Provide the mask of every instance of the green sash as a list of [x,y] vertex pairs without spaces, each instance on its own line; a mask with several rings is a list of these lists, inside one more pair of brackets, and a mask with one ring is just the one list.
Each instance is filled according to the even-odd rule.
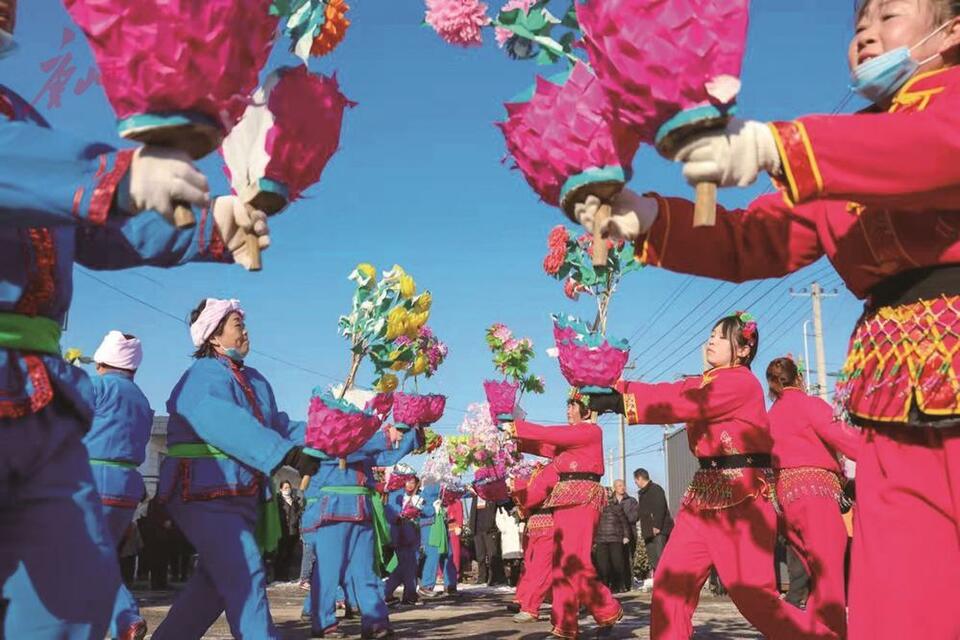
[[61,325],[52,319],[40,316],[29,316],[20,314],[0,312],[0,347],[59,355],[60,349]]
[[109,466],[137,470],[138,465],[130,462],[113,460],[91,458],[89,461],[91,465],[102,466]]
[[[276,550],[282,534],[279,513],[279,506],[275,499],[261,501],[255,528],[255,536],[257,544],[262,554],[270,553]],[[214,446],[204,443],[180,443],[168,447],[167,455],[171,457],[196,459],[203,458],[226,459],[231,457]]]
[[428,539],[428,544],[438,548],[440,556],[448,553],[448,532],[446,518],[446,510],[441,506],[437,511],[434,521],[430,528]]
[[375,537],[374,550],[374,567],[377,574],[381,577],[385,577],[394,571],[397,566],[398,561],[392,549],[390,541],[390,530],[386,519],[383,505],[378,494],[370,488],[361,486],[326,486],[320,488],[320,492],[344,495],[364,495],[370,498],[373,508],[372,517]]

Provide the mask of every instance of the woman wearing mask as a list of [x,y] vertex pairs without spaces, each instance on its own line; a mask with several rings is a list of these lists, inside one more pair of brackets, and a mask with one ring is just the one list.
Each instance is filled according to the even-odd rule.
[[[743,210],[718,211],[717,226],[692,229],[693,205],[682,199],[622,193],[603,232],[637,241],[639,261],[676,271],[735,281],[779,277],[827,256],[850,290],[867,304],[854,331],[838,397],[851,420],[865,429],[857,470],[859,495],[851,569],[849,634],[855,640],[889,637],[951,638],[960,636],[960,611],[950,603],[960,600],[960,508],[955,487],[960,461],[960,214],[960,170],[955,160],[960,128],[960,4],[954,0],[865,0],[856,4],[856,29],[848,53],[853,89],[872,102],[874,107],[856,115],[806,116],[791,122],[732,122],[725,130],[699,137],[677,153],[688,181],[746,187],[764,170],[781,186],[781,193],[758,198]],[[902,559],[899,590],[887,588],[889,549],[898,549]],[[579,206],[575,216],[591,230],[599,202],[592,198]],[[916,531],[924,531],[924,544],[916,544]]]
[[157,640],[200,638],[224,610],[232,633],[237,638],[279,638],[268,609],[265,573],[260,546],[269,550],[276,540],[257,539],[258,516],[268,496],[269,477],[284,464],[304,475],[313,475],[320,464],[302,452],[305,423],[292,421],[278,409],[270,383],[257,371],[243,364],[251,345],[239,301],[207,298],[190,314],[190,333],[195,350],[195,361],[176,385],[167,403],[168,412],[167,455],[161,467],[158,493],[173,519],[199,553],[200,565],[152,637]]

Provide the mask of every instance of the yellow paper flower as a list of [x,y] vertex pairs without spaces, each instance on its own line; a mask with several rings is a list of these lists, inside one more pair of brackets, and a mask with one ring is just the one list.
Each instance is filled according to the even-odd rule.
[[411,363],[408,361],[397,361],[392,364],[390,368],[394,371],[402,371],[406,369]]
[[63,357],[68,362],[72,364],[74,363],[82,357],[82,352],[79,348],[71,347],[66,350]]
[[416,376],[423,374],[427,369],[429,365],[429,362],[426,356],[420,353],[415,359],[411,370],[409,375]]
[[365,277],[367,281],[364,286],[372,286],[376,281],[376,269],[371,263],[361,263],[357,265],[356,269],[361,275]]
[[407,299],[412,298],[416,291],[416,287],[414,279],[410,276],[404,273],[400,278],[400,293],[403,298]]
[[395,390],[398,386],[398,377],[392,374],[387,373],[382,375],[376,386],[376,390],[383,393],[389,393]]
[[430,315],[429,311],[425,311],[421,312],[417,312],[408,314],[407,323],[408,332],[412,332],[416,335],[420,328],[424,326],[428,320]]
[[409,318],[408,312],[402,306],[397,306],[388,311],[386,340],[393,340],[400,336],[407,333]]
[[425,312],[429,311],[432,305],[432,296],[428,290],[417,297],[414,303],[414,309],[418,312]]

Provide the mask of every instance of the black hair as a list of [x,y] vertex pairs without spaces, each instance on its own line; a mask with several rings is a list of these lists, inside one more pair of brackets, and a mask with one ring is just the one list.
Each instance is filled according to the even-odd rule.
[[[759,332],[755,321],[750,321],[754,327],[753,334],[749,339],[744,334],[744,329],[748,323],[743,321],[740,315],[735,314],[721,319],[714,325],[714,329],[720,327],[722,337],[729,340],[735,363],[749,368],[756,355],[759,345]],[[739,350],[744,347],[750,348],[747,356],[741,358],[736,355]]]
[[649,480],[650,478],[649,473],[646,469],[642,468],[637,468],[633,473],[635,479],[637,478],[641,478],[645,480]]
[[[209,338],[219,336],[223,333],[229,313],[222,318],[208,338],[204,342],[201,346],[196,349],[192,355],[195,359],[199,359],[207,357],[213,357],[217,354]],[[191,311],[189,319],[189,326],[195,323],[206,306],[206,299],[202,299],[196,308]]]
[[579,410],[579,415],[581,419],[586,419],[590,417],[591,411],[589,407],[583,404],[580,400],[572,398],[568,398],[567,405],[576,405]]
[[773,398],[780,398],[785,388],[799,386],[802,379],[798,366],[791,358],[785,357],[780,357],[771,361],[768,365],[766,372],[766,376],[768,383],[770,393]]

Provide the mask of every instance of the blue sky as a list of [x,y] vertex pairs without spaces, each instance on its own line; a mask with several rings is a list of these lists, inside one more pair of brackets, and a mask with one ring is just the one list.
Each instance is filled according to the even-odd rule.
[[[352,288],[346,277],[357,262],[370,261],[382,270],[401,263],[435,298],[430,325],[450,346],[449,360],[426,388],[449,395],[449,408],[437,430],[454,432],[468,403],[483,400],[482,379],[494,374],[482,333],[496,320],[533,339],[539,354],[533,368],[547,378],[547,395],[523,401],[531,419],[562,422],[567,385],[543,350],[551,344],[549,314],[558,310],[593,315],[593,301],[569,302],[559,284],[542,273],[546,233],[563,217],[538,201],[519,174],[502,163],[505,145],[493,122],[503,117],[502,102],[528,86],[537,72],[549,74],[553,69],[509,60],[494,46],[491,32],[482,50],[453,49],[424,26],[421,0],[357,1],[350,12],[352,23],[345,42],[330,56],[310,62],[312,71],[337,72],[342,91],[359,105],[346,114],[340,149],[317,186],[271,223],[273,247],[264,254],[264,271],[252,275],[235,266],[193,265],[171,270],[146,268],[114,273],[76,272],[74,302],[64,343],[92,353],[104,332],[116,328],[139,335],[144,342],[145,360],[137,379],[160,414],[170,390],[189,362],[191,347],[186,328],[165,313],[182,319],[203,296],[236,297],[246,306],[254,353],[248,361],[272,381],[280,406],[296,417],[304,417],[311,388],[343,378],[349,365],[347,344],[336,332],[337,317],[348,308]],[[717,316],[745,307],[758,316],[762,345],[754,368],[759,374],[769,359],[790,352],[802,355],[801,324],[809,315],[809,299],[790,297],[789,287],[802,288],[815,279],[841,291],[824,306],[828,370],[838,370],[859,306],[824,261],[782,281],[733,285],[646,268],[628,277],[611,305],[609,333],[633,339],[637,374],[653,382],[700,371],[699,345]],[[852,31],[852,3],[832,0],[798,0],[787,5],[775,0],[754,0],[740,105],[742,116],[766,120],[834,110],[847,91],[846,46]],[[36,104],[54,126],[82,136],[117,142],[113,115],[98,85],[78,96],[72,90],[93,62],[80,34],[61,51],[62,30],[73,25],[57,0],[33,0],[20,6],[17,54],[0,62],[0,80],[32,101],[47,80],[40,64],[68,50],[78,67],[58,108],[49,108],[45,95]],[[644,149],[635,160],[633,189],[689,196],[677,166]],[[661,428],[627,427],[627,467],[647,466],[656,478],[662,478]],[[721,203],[740,207],[766,188],[765,184],[750,189],[720,191]],[[201,162],[216,192],[226,192],[218,155]],[[281,42],[267,67],[296,63]],[[605,429],[605,448],[618,446],[613,424]],[[164,311],[153,310],[120,292],[134,296]],[[369,368],[359,381],[370,382]]]

